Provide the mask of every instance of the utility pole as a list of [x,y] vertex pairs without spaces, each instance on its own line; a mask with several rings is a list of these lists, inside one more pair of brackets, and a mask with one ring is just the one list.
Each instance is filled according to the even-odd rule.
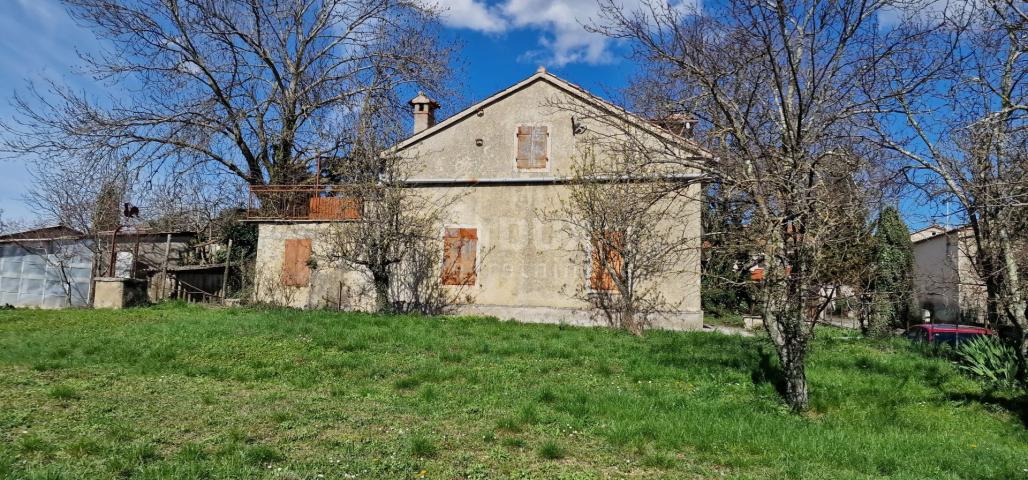
[[221,290],[222,303],[224,304],[227,297],[227,281],[229,273],[230,264],[232,249],[232,239],[229,239],[227,246],[227,249],[223,274]]

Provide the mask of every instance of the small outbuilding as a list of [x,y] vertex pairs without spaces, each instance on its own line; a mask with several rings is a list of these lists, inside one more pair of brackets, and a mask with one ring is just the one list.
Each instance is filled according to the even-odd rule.
[[0,305],[22,307],[55,308],[88,306],[92,275],[93,255],[90,241],[76,230],[60,225],[54,225],[0,236]]

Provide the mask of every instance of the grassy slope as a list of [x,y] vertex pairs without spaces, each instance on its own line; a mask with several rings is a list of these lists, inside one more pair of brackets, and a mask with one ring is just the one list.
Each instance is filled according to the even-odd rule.
[[0,477],[93,478],[128,476],[139,478],[197,477],[344,478],[705,478],[725,475],[732,478],[1028,478],[1028,434],[1015,417],[999,408],[969,400],[981,391],[942,360],[921,357],[900,343],[874,343],[836,338],[844,332],[823,331],[810,364],[812,413],[799,417],[785,411],[765,373],[769,349],[763,340],[696,333],[653,332],[641,339],[612,331],[508,323],[489,320],[382,317],[321,312],[214,310],[177,306],[124,311],[0,311]]

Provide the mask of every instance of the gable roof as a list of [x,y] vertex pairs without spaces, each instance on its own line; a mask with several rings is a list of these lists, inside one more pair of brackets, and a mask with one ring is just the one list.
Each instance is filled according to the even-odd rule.
[[446,119],[396,144],[393,148],[394,152],[399,152],[424,140],[448,128],[473,115],[481,109],[498,102],[538,82],[545,82],[609,114],[620,116],[637,127],[655,136],[663,138],[685,147],[699,157],[711,158],[711,154],[705,150],[694,140],[677,135],[658,126],[647,120],[593,94],[581,87],[558,77],[540,67],[536,73],[517,83],[488,97],[483,100],[452,115]]
[[948,228],[937,224],[934,224],[910,234],[911,242],[913,245],[930,239],[937,238],[945,234],[946,235],[959,232],[962,233],[970,230],[970,226],[957,226]]

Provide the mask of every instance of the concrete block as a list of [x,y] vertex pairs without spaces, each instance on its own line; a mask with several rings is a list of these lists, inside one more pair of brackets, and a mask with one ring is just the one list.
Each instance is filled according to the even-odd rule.
[[742,315],[744,326],[747,330],[752,330],[757,329],[763,327],[763,320],[762,316],[756,315]]
[[95,280],[94,308],[118,309],[147,304],[147,280],[106,277],[100,277]]

